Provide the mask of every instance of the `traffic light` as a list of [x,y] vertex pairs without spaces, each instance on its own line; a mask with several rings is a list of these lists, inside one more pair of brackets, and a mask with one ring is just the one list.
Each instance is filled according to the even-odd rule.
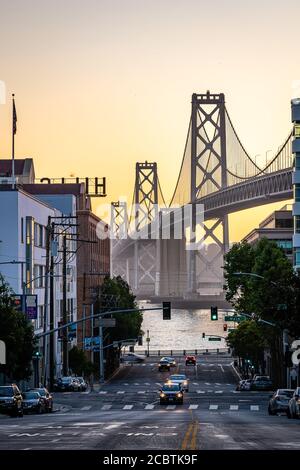
[[211,321],[215,321],[218,320],[218,307],[216,306],[211,306]]
[[138,345],[141,346],[143,345],[143,336],[141,335],[139,336],[138,337]]
[[205,333],[202,333],[202,338],[205,339]]
[[42,356],[42,355],[39,351],[35,351],[33,354],[33,359],[39,360]]
[[223,331],[227,331],[227,324],[224,324],[223,327]]
[[163,320],[171,320],[171,302],[163,302]]

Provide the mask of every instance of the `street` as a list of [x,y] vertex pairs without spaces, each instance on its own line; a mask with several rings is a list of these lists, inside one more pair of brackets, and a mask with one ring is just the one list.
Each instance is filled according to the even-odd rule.
[[[232,366],[232,357],[212,356],[199,356],[197,366],[185,366],[183,357],[177,359],[177,365],[168,372],[157,372],[157,358],[151,357],[141,364],[124,365],[112,379],[97,391],[54,393],[56,410],[53,414],[29,415],[19,418],[0,417],[0,449],[46,449],[109,449],[114,450],[149,449],[197,450],[230,449],[258,450],[263,449],[300,449],[300,422],[296,420],[288,420],[286,416],[268,416],[267,405],[270,392],[236,391],[237,375]],[[177,372],[186,374],[190,381],[190,391],[184,395],[184,405],[160,405],[158,391],[169,375]]]

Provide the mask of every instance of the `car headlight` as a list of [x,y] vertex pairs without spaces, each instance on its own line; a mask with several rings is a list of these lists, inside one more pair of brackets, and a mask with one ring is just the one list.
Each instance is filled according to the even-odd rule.
[[184,381],[183,384],[186,385],[189,383],[186,381]]
[[160,397],[165,397],[165,394],[162,392],[161,391]]
[[180,391],[177,395],[177,397],[182,397],[183,396],[181,392]]

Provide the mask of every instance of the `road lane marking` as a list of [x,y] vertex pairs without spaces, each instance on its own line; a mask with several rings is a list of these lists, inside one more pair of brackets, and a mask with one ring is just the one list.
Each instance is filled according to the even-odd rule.
[[149,404],[145,406],[145,410],[150,410],[154,409],[155,405]]
[[259,411],[259,405],[250,405],[250,410],[253,411]]
[[190,448],[191,450],[195,450],[196,448],[196,442],[198,427],[198,423],[196,420],[193,425],[192,435],[191,437]]
[[237,411],[239,409],[239,405],[230,405],[230,410],[233,411]]
[[213,405],[212,403],[209,407],[209,410],[218,410],[218,405]]
[[225,372],[223,367],[220,363],[219,365],[223,373]]
[[215,385],[220,386],[222,384],[218,383],[215,383]]
[[192,404],[189,406],[189,409],[194,410],[194,409],[198,409],[198,406],[200,405]]
[[117,391],[117,394],[125,394],[125,391]]
[[168,410],[172,410],[176,409],[176,405],[167,405],[166,409]]
[[106,404],[102,406],[101,410],[106,411],[110,410],[112,406],[111,404]]
[[85,406],[80,409],[83,411],[87,411],[91,409],[93,407],[91,406]]
[[107,391],[99,391],[99,394],[107,394]]
[[133,405],[125,405],[123,408],[123,410],[131,410],[133,407]]
[[205,394],[206,392],[202,390],[197,390],[197,393],[200,394]]
[[139,386],[139,383],[134,383],[135,386]]
[[192,384],[198,386],[200,384],[196,383],[194,383]]
[[141,394],[145,394],[147,392],[143,391],[139,391],[136,393]]
[[146,386],[150,386],[150,383],[146,382],[148,383],[145,383]]
[[223,391],[219,390],[214,392],[216,393],[214,394],[223,394]]
[[211,385],[211,383],[205,383],[205,385]]
[[182,450],[186,450],[187,449],[188,441],[193,429],[193,424],[190,424],[188,427],[186,432],[184,436],[181,448]]

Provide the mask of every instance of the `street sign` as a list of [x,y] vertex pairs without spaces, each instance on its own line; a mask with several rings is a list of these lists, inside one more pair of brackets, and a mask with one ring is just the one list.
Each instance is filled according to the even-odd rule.
[[146,340],[148,342],[150,342],[150,337],[147,337]]
[[27,294],[23,297],[25,298],[25,314],[28,320],[36,320],[37,318],[37,309],[38,311],[37,302],[37,295]]
[[208,340],[211,341],[221,341],[221,338],[215,337],[209,337]]
[[236,322],[240,322],[246,319],[245,318],[245,317],[241,315],[239,316],[225,316],[225,322],[231,321]]

